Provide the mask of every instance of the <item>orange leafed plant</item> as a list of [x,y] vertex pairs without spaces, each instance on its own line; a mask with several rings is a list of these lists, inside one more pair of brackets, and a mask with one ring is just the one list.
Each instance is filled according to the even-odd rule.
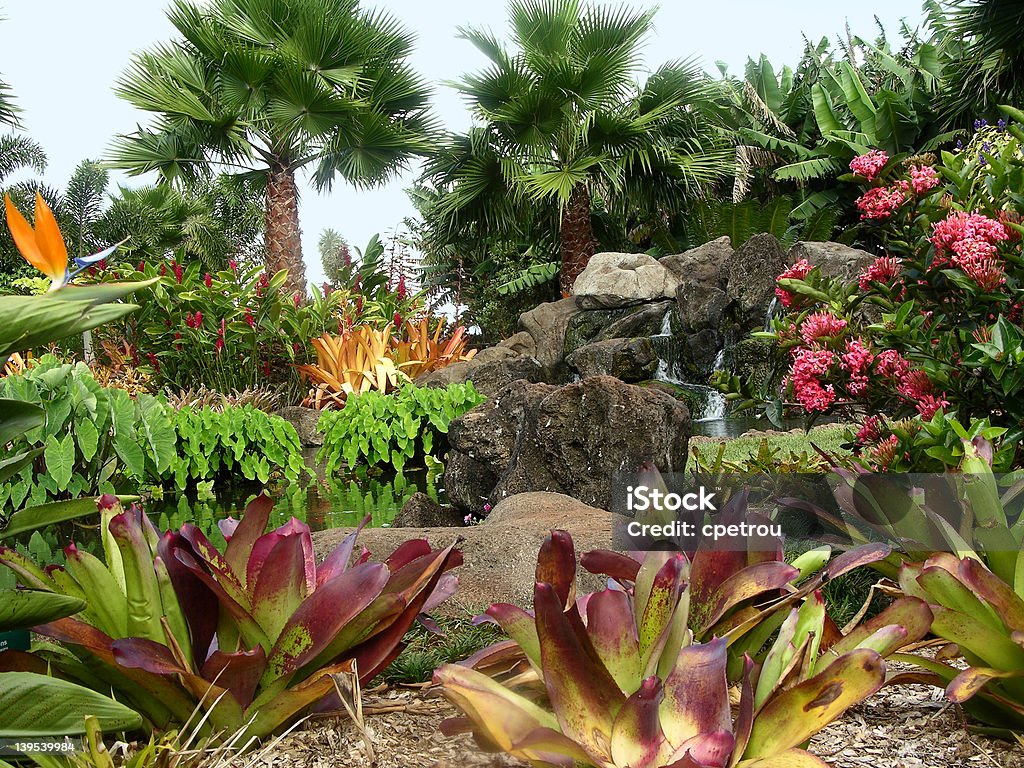
[[423,317],[417,322],[407,321],[405,327],[406,335],[409,341],[397,341],[395,345],[395,359],[400,369],[411,378],[443,368],[454,362],[471,360],[477,350],[466,351],[467,342],[465,326],[458,326],[449,339],[442,339],[445,322],[444,318],[439,319],[433,333],[430,332],[428,317]]
[[357,394],[374,389],[384,393],[392,391],[399,383],[409,379],[395,363],[392,354],[393,345],[392,328],[390,324],[380,331],[368,326],[360,326],[337,336],[326,334],[312,341],[317,357],[317,364],[297,366],[298,370],[315,384],[306,402],[317,409],[330,406],[343,407],[348,394]]
[[25,357],[16,352],[11,354],[8,360],[0,372],[0,376],[13,376],[23,374],[28,368],[31,357],[28,352]]

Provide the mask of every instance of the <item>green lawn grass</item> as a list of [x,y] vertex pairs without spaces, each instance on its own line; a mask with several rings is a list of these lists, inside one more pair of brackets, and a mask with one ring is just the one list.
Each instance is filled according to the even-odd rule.
[[759,433],[725,440],[714,438],[695,437],[691,439],[691,450],[697,449],[703,462],[711,462],[716,460],[721,442],[726,444],[723,460],[727,462],[741,462],[757,454],[762,442],[767,439],[770,448],[776,449],[780,456],[787,457],[791,454],[814,453],[812,443],[830,454],[845,455],[849,452],[840,447],[845,441],[844,435],[847,427],[840,425],[825,425],[812,428],[809,432],[801,431]]

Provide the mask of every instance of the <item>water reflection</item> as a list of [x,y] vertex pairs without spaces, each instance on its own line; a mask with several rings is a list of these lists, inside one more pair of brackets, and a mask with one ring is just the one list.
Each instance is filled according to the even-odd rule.
[[[357,525],[364,516],[370,515],[370,527],[382,527],[390,525],[405,502],[416,492],[423,492],[437,500],[443,495],[433,476],[425,472],[410,472],[389,477],[354,476],[347,478],[328,478],[305,486],[286,485],[266,490],[275,501],[270,522],[271,527],[282,525],[293,517],[308,524],[313,531]],[[216,523],[228,517],[239,517],[246,504],[261,491],[257,488],[215,492],[214,498],[200,499],[185,494],[147,502],[144,507],[159,530],[176,530],[188,521],[197,526],[218,545],[225,543]]]

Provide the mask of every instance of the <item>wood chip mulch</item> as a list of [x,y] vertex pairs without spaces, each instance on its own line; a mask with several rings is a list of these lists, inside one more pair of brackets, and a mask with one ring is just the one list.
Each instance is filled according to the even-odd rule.
[[[312,718],[256,759],[245,760],[247,768],[521,768],[527,764],[501,755],[482,754],[469,736],[446,738],[437,731],[440,721],[457,713],[432,687],[381,689],[364,693],[365,736],[346,718],[335,715]],[[942,691],[923,685],[906,685],[884,689],[814,737],[809,749],[836,768],[1024,768],[1024,746],[968,732],[961,712],[944,700]],[[372,743],[373,760],[365,739]]]

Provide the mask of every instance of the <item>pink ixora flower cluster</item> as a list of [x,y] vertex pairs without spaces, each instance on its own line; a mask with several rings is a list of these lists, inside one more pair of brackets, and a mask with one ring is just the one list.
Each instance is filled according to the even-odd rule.
[[800,335],[806,344],[811,345],[816,341],[833,338],[841,334],[847,326],[847,321],[838,317],[827,311],[821,311],[810,314],[805,318],[800,327]]
[[851,393],[858,396],[866,392],[868,384],[868,372],[875,357],[861,339],[855,338],[847,341],[845,352],[840,356],[840,366],[849,376],[848,388]]
[[836,354],[830,350],[819,347],[805,347],[794,350],[793,362],[789,378],[792,384],[795,398],[807,411],[826,411],[834,404],[836,397],[834,385],[822,383],[836,360]]
[[[805,259],[802,259],[793,265],[785,270],[777,277],[777,281],[784,279],[796,279],[803,280],[813,268],[811,264]],[[797,296],[780,286],[776,286],[775,295],[784,307],[789,308],[794,305]]]
[[849,166],[852,172],[864,178],[870,182],[875,180],[889,160],[889,156],[884,151],[878,150],[873,150],[865,154],[857,157],[852,160]]
[[858,280],[860,288],[865,291],[870,290],[874,281],[886,285],[891,285],[901,271],[903,265],[899,259],[889,256],[877,257],[872,264],[863,272],[859,276]]
[[931,241],[936,251],[933,268],[952,264],[985,291],[995,290],[1004,283],[1006,278],[1003,263],[998,253],[997,244],[1010,239],[1009,233],[1003,223],[980,214],[954,210],[946,219],[933,224]]
[[916,195],[923,195],[935,188],[940,184],[940,179],[938,173],[933,167],[925,165],[915,166],[910,167],[910,176],[909,187]]
[[908,200],[905,192],[897,186],[892,188],[882,187],[871,188],[855,202],[861,213],[861,219],[866,220],[881,221],[889,218]]

